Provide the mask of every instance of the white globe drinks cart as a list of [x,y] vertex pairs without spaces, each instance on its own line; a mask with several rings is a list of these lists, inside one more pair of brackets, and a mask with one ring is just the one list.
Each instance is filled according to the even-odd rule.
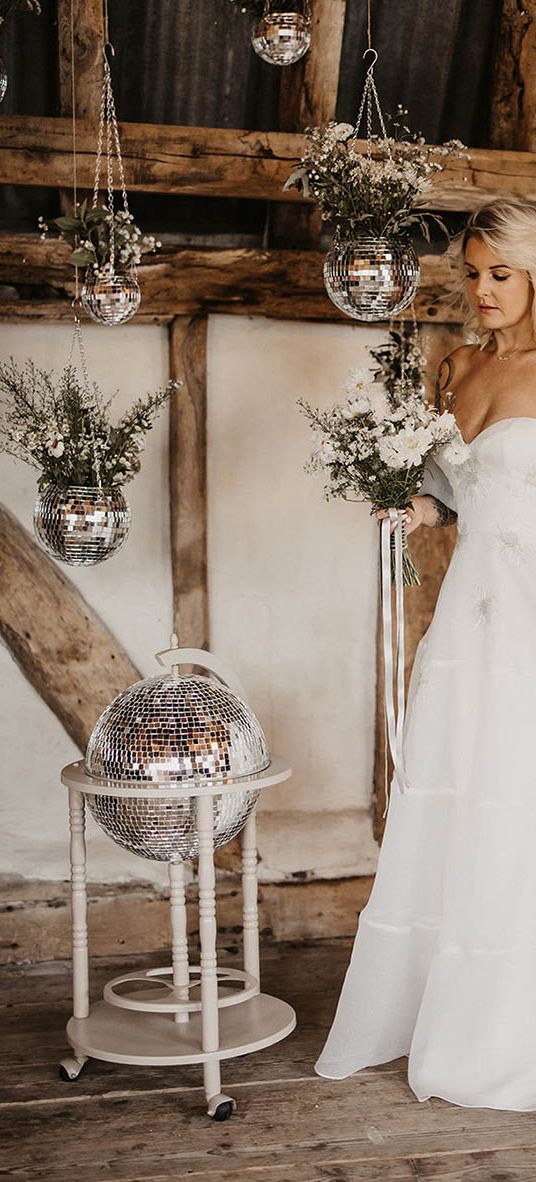
[[[236,1107],[235,1100],[221,1092],[220,1061],[262,1049],[286,1037],[296,1027],[296,1013],[286,1002],[260,992],[255,804],[260,791],[287,779],[292,771],[281,758],[269,756],[260,724],[246,705],[235,677],[209,652],[174,647],[156,656],[171,672],[138,683],[117,698],[101,716],[90,740],[85,760],[64,767],[61,778],[69,793],[74,1013],[66,1028],[73,1055],[61,1061],[60,1076],[75,1081],[89,1057],[119,1063],[166,1066],[202,1063],[209,1117],[225,1121]],[[124,848],[169,863],[172,967],[127,973],[107,983],[102,1000],[90,1005],[87,919],[85,803],[106,832]],[[214,849],[241,830],[243,918],[243,969],[217,966]],[[198,856],[200,966],[189,965],[183,860]],[[202,666],[219,679],[179,672],[182,664]]]

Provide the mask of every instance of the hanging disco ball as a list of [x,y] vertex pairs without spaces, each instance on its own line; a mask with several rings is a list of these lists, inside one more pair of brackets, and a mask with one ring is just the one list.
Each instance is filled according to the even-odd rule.
[[140,303],[141,295],[137,279],[130,275],[114,275],[101,278],[88,274],[86,278],[81,293],[82,305],[90,317],[99,324],[112,325],[118,325],[125,322],[135,315]]
[[106,560],[119,549],[128,535],[131,517],[129,507],[120,489],[114,488],[107,490],[86,486],[71,486],[66,488],[50,485],[37,495],[34,511],[34,527],[38,538],[49,555],[69,565],[77,566],[94,565]]
[[[100,716],[88,743],[85,768],[87,775],[132,785],[132,795],[121,797],[87,793],[88,806],[97,823],[117,844],[136,854],[156,861],[179,862],[199,855],[196,797],[166,797],[166,787],[224,784],[253,776],[267,768],[271,762],[263,732],[252,710],[230,689],[209,676],[164,674],[139,681],[120,694]],[[255,806],[259,789],[243,789],[214,796],[214,845],[218,848],[240,832]],[[136,787],[155,786],[152,798],[136,797]]]
[[309,18],[300,12],[267,12],[252,28],[252,44],[255,51],[263,60],[272,64],[283,66],[293,64],[302,58],[309,48],[311,41],[311,27]]
[[402,236],[385,237],[363,234],[350,241],[335,242],[327,254],[324,265],[324,279],[327,292],[333,303],[350,317],[363,321],[382,321],[396,316],[412,302],[417,291],[420,277],[420,268],[417,256],[410,241]]
[[0,103],[2,102],[6,94],[8,83],[8,76],[6,67],[4,61],[0,56]]

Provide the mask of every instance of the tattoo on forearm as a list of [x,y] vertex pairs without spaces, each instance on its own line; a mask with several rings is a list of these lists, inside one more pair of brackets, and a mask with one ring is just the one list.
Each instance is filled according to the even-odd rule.
[[436,511],[437,519],[434,524],[437,526],[445,526],[454,523],[457,519],[457,513],[432,494],[425,494],[428,495],[434,504]]

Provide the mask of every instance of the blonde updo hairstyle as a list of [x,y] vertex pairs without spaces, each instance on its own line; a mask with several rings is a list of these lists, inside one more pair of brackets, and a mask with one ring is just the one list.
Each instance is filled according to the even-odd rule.
[[493,331],[483,328],[466,294],[464,264],[466,247],[471,238],[476,238],[484,243],[506,264],[527,274],[532,286],[532,312],[533,330],[536,338],[536,204],[514,198],[506,198],[487,202],[475,210],[470,216],[464,229],[451,240],[447,253],[454,269],[451,302],[462,309],[464,330],[479,342],[483,348],[493,336]]

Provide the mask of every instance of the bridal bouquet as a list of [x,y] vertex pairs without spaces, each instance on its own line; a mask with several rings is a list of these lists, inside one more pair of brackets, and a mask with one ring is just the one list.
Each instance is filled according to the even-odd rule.
[[[467,450],[452,413],[448,411],[441,413],[424,402],[420,392],[403,381],[394,384],[389,391],[365,370],[352,370],[343,388],[347,396],[346,402],[326,411],[315,409],[302,399],[297,401],[315,431],[316,449],[305,467],[310,472],[322,471],[326,476],[325,497],[370,502],[372,514],[381,509],[405,510],[422,485],[426,459],[441,447],[446,458],[453,464],[465,462]],[[421,584],[403,534],[402,566],[404,585]]]

